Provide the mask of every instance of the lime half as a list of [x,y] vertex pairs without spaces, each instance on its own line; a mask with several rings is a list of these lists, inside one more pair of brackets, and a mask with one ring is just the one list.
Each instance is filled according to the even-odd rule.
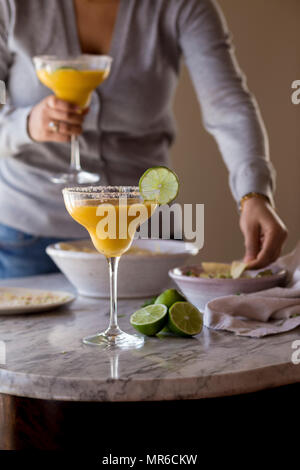
[[149,305],[137,311],[131,315],[130,320],[131,325],[140,332],[145,335],[149,336],[153,336],[157,333],[166,325],[168,316],[167,314],[168,310],[166,306],[161,304],[155,304],[153,305]]
[[149,169],[142,175],[139,181],[139,189],[142,196],[145,200],[156,201],[160,204],[167,204],[174,200],[178,194],[179,186],[179,181],[177,175],[167,167],[156,166]]
[[185,301],[185,298],[175,289],[167,289],[159,295],[156,299],[154,303],[157,304],[162,304],[168,307],[169,308],[176,302],[181,301]]
[[193,305],[188,302],[177,302],[173,304],[169,310],[168,326],[171,331],[182,336],[193,336],[198,334],[202,331],[203,323],[203,317],[199,310]]

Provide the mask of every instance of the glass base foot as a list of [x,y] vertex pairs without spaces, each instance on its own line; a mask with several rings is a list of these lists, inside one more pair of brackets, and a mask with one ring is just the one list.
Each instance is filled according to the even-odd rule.
[[53,183],[58,184],[77,185],[86,184],[90,184],[98,182],[100,179],[100,175],[97,174],[84,171],[76,171],[78,172],[60,173],[62,174],[53,175],[50,179]]
[[122,349],[138,349],[142,347],[144,343],[144,338],[140,336],[136,335],[130,335],[124,332],[120,331],[119,333],[114,335],[110,335],[105,332],[83,338],[83,343],[88,345],[99,346],[105,349],[109,348]]

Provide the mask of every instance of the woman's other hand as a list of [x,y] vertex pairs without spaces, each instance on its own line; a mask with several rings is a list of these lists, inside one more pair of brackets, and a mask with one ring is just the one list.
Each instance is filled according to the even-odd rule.
[[245,244],[245,255],[244,260],[248,265],[250,269],[262,268],[276,260],[279,257],[283,244],[287,237],[287,230],[284,224],[269,203],[261,198],[253,197],[244,202],[240,219],[240,227],[244,236]]
[[28,119],[28,132],[30,137],[37,142],[69,142],[71,139],[71,135],[78,135],[82,133],[82,125],[84,118],[88,111],[88,108],[82,111],[78,106],[59,99],[52,95],[51,94],[31,109]]

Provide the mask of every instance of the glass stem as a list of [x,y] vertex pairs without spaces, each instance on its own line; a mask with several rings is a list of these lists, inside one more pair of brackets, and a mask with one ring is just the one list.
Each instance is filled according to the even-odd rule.
[[107,259],[109,266],[110,288],[110,321],[109,326],[105,333],[109,335],[115,335],[121,332],[118,326],[117,313],[117,282],[118,266],[120,257],[111,257]]
[[74,135],[72,135],[71,138],[71,161],[70,166],[72,170],[76,171],[80,171],[81,169],[80,160],[80,156],[79,141],[78,136]]

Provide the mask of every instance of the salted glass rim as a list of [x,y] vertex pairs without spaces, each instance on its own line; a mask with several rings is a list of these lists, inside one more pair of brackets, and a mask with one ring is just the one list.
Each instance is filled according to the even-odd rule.
[[78,195],[82,194],[86,196],[87,195],[103,196],[108,195],[108,196],[117,195],[130,195],[141,196],[138,186],[79,186],[75,187],[67,187],[62,190],[63,194],[74,194]]
[[[78,186],[74,187],[67,187],[62,190],[63,196],[79,196],[86,197],[94,199],[108,199],[121,198],[126,196],[126,198],[140,198],[146,201],[146,198],[141,194],[138,186]],[[160,191],[158,190],[152,190],[149,194],[149,200],[157,204],[157,201],[152,196],[158,196]]]

